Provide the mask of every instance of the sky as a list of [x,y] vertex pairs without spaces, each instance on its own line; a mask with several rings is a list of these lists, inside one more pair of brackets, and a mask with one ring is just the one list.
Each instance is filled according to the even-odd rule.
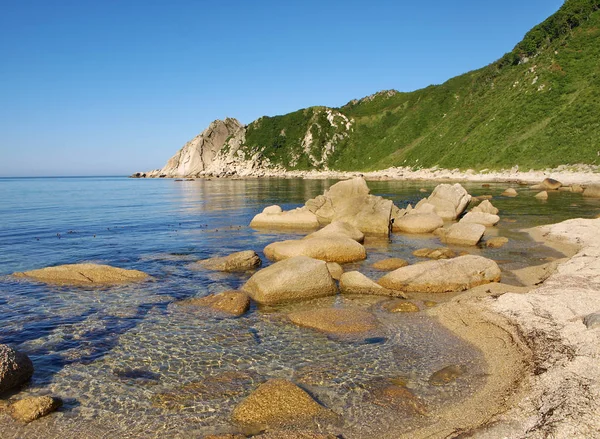
[[563,0],[454,0],[405,1],[397,0],[231,0],[227,1],[175,0],[0,0],[0,177],[25,176],[128,175],[161,167],[183,144],[205,129],[212,120],[234,117],[247,124],[263,115],[272,116],[315,105],[337,106],[384,89],[409,91],[444,82],[452,77],[489,64],[513,48],[529,29],[557,11]]

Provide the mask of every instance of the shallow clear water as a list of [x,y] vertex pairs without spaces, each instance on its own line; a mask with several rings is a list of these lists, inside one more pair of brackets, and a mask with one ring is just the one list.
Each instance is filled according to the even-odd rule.
[[[332,429],[348,438],[375,437],[428,422],[438,408],[469,396],[485,380],[485,366],[479,352],[447,332],[424,314],[390,314],[382,310],[382,298],[333,298],[276,308],[256,309],[235,320],[175,308],[173,301],[239,287],[250,275],[189,270],[190,261],[252,248],[260,253],[266,244],[299,235],[266,233],[250,229],[246,224],[266,205],[277,204],[290,209],[323,192],[333,182],[320,180],[202,180],[187,182],[115,178],[0,179],[0,340],[30,354],[36,369],[33,380],[21,393],[62,396],[66,404],[61,411],[23,428],[0,414],[0,437],[202,437],[205,433],[237,430],[228,420],[233,406],[269,377],[292,378],[343,419]],[[532,242],[520,229],[571,218],[596,216],[600,203],[569,193],[553,193],[546,203],[534,199],[532,190],[521,188],[519,198],[495,197],[492,203],[501,209],[502,222],[490,232],[512,239],[503,249],[468,249],[501,262],[507,282],[517,282],[508,271],[561,255]],[[143,270],[153,276],[153,281],[133,285],[97,288],[49,286],[11,278],[10,273],[52,265],[90,261]],[[284,313],[293,309],[334,303],[338,306],[369,308],[378,316],[382,329],[366,338],[337,339],[289,324]],[[416,248],[440,246],[434,238],[395,235],[389,240],[367,239],[368,260],[346,266],[376,278],[382,274],[369,268],[373,262],[391,256],[417,261],[411,254]],[[383,405],[370,398],[378,381],[400,377],[428,408],[426,415]],[[431,190],[438,183],[370,182],[371,192],[393,199],[400,208],[419,200],[421,186]],[[432,387],[427,381],[432,372],[452,364],[465,366],[467,372],[450,386]],[[507,185],[466,184],[471,194],[499,194]]]

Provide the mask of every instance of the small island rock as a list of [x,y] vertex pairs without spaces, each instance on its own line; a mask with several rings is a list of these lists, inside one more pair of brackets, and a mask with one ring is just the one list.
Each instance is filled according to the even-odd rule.
[[22,384],[29,380],[33,374],[34,370],[33,364],[27,355],[12,348],[4,344],[0,344],[0,394],[1,394]]
[[75,285],[113,284],[142,281],[149,277],[147,274],[137,270],[129,270],[106,265],[87,263],[81,264],[69,264],[23,272],[14,273],[14,276],[28,278],[47,283]]

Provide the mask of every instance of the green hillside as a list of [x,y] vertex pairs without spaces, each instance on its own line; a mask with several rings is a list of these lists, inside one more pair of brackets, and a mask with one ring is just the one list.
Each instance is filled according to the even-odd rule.
[[600,164],[600,0],[567,0],[558,12],[532,29],[514,49],[492,64],[449,80],[445,83],[408,93],[385,91],[363,99],[352,101],[338,109],[315,107],[276,117],[262,117],[248,126],[245,149],[249,152],[261,151],[270,161],[293,169],[322,168],[345,170],[373,170],[396,166],[414,166],[454,168],[507,168],[517,164],[524,168],[543,168],[576,163]]

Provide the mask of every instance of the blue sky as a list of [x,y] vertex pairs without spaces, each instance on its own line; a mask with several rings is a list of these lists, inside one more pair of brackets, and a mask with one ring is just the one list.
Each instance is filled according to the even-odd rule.
[[278,115],[312,105],[340,106],[351,100],[385,89],[408,91],[443,82],[454,76],[484,66],[510,50],[530,28],[558,10],[563,0],[507,0],[491,2],[479,0],[382,1],[328,0],[281,1],[123,0],[1,0],[0,29],[0,176],[79,175],[122,175],[162,167],[169,157],[216,118],[235,117],[246,124],[263,115]]

